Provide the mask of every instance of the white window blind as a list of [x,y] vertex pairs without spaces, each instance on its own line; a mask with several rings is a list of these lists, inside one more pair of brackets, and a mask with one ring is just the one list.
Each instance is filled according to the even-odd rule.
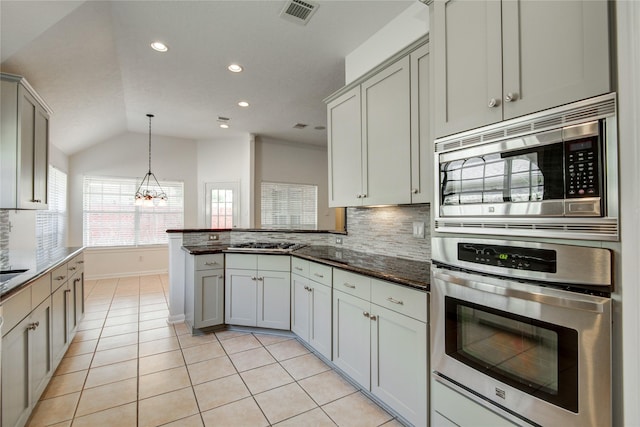
[[48,250],[66,246],[67,214],[67,174],[49,165],[48,172],[48,209],[45,211],[36,211],[36,236],[38,249]]
[[266,182],[262,182],[261,187],[261,223],[263,228],[284,229],[296,229],[313,230],[317,229],[317,185],[312,185]]
[[89,247],[102,246],[136,246],[141,245],[164,244],[168,242],[167,229],[178,229],[183,228],[183,183],[174,181],[160,181],[161,186],[168,196],[167,206],[135,206],[134,197],[140,179],[86,176],[84,180],[83,191],[83,229],[84,245]]

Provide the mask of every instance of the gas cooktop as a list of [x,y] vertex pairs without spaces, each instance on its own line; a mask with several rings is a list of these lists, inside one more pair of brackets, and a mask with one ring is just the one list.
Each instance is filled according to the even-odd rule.
[[239,243],[231,244],[226,250],[232,251],[245,252],[245,251],[268,252],[290,252],[301,248],[305,246],[304,244],[287,242],[249,242],[245,243]]

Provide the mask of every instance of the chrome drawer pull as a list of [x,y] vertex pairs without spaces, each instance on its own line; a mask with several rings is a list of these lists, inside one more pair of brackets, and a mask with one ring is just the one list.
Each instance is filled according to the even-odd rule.
[[387,300],[392,303],[400,305],[402,305],[404,304],[402,300],[397,300],[391,297],[388,297]]
[[59,281],[65,279],[66,276],[58,276],[53,279]]
[[294,268],[299,271],[303,271],[303,268],[296,266]]
[[76,270],[76,267],[69,267],[69,270],[74,271]]
[[314,276],[321,278],[325,278],[324,277],[323,275],[318,273],[314,273]]
[[350,284],[346,282],[342,284],[344,285],[344,286],[348,288],[354,289],[357,287],[354,285]]
[[39,321],[35,321],[37,322],[32,323],[31,322],[27,328],[29,330],[35,330],[39,325]]
[[214,265],[218,265],[219,264],[215,261],[213,262],[205,262],[204,265],[210,266]]

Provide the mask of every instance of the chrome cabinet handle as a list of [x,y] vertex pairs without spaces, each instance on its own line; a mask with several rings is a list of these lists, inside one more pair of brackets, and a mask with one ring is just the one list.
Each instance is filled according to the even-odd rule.
[[418,194],[419,190],[416,188],[415,188],[411,190],[412,194]]
[[219,280],[220,279],[224,279],[224,275],[218,275]]
[[29,330],[35,330],[39,325],[39,321],[35,321],[37,322],[32,323],[31,322],[27,328]]
[[365,193],[366,194],[362,194],[362,198],[367,198],[367,194]]
[[253,276],[252,275],[251,280],[256,281],[257,279],[257,277]]
[[264,281],[264,277],[257,277],[257,280],[260,281]]
[[65,289],[67,290],[64,290],[65,295],[66,293],[70,293],[72,291],[69,289]]
[[32,199],[31,202],[37,203],[41,203],[42,202],[41,199]]
[[85,261],[81,260],[76,263],[80,264],[83,264],[84,262]]
[[303,271],[303,268],[296,266],[294,268],[299,271]]
[[488,107],[491,108],[497,107],[499,104],[498,100],[495,98],[491,98],[488,103]]
[[402,300],[397,300],[391,297],[388,297],[387,300],[388,301],[395,304],[402,305],[404,304]]
[[325,278],[324,277],[323,275],[318,273],[314,273],[314,276],[321,278]]
[[308,291],[309,289],[309,287],[308,286],[304,286],[304,289]]
[[509,93],[506,94],[504,98],[506,102],[510,102],[518,100],[517,99],[517,95],[518,94],[509,92]]
[[362,198],[362,194],[357,194],[356,198],[357,197],[358,198]]
[[74,271],[76,270],[76,267],[69,267],[69,270]]
[[367,312],[363,312],[363,315],[368,318],[370,317],[370,314]]
[[350,284],[346,282],[342,284],[344,285],[344,286],[348,288],[354,289],[357,287],[354,285]]
[[205,262],[204,265],[210,266],[214,265],[218,265],[219,264],[215,261],[213,262]]
[[59,281],[64,279],[67,276],[58,276],[53,279]]
[[377,320],[377,316],[373,315],[371,315],[370,318],[372,321],[376,321]]

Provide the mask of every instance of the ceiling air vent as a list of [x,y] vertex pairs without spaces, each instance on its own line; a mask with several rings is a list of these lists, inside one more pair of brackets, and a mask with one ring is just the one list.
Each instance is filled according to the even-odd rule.
[[302,25],[306,25],[319,6],[317,3],[299,0],[288,0],[280,14],[281,17],[292,22]]

